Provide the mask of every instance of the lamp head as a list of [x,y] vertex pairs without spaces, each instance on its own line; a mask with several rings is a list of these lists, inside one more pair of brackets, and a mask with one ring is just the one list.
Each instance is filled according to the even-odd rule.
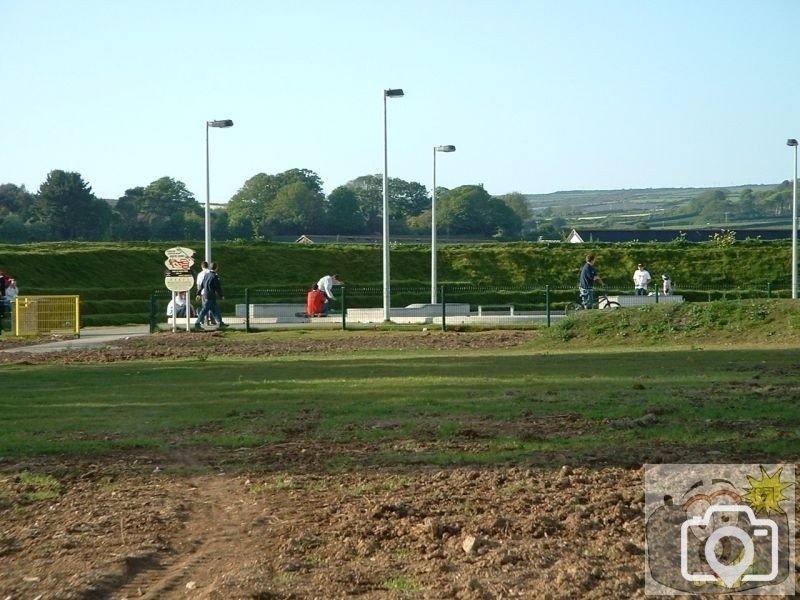
[[404,93],[402,89],[387,89],[385,90],[384,91],[384,96],[387,97],[403,97]]
[[207,122],[207,126],[221,128],[233,127],[233,121],[229,119],[225,120],[215,120]]
[[795,147],[798,146],[798,141],[795,139],[787,139],[786,143],[788,147],[789,146]]
[[442,152],[453,152],[457,149],[454,145],[442,145],[444,146],[439,146],[435,147],[435,151]]

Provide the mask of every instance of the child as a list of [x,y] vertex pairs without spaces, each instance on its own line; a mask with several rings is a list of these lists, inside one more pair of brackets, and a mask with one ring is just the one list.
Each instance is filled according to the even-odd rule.
[[662,274],[663,288],[663,295],[671,295],[673,287],[672,286],[672,282],[668,273]]

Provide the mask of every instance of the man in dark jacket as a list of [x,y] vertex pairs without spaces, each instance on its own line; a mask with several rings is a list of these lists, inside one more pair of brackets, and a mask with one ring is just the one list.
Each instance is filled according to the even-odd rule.
[[203,288],[202,293],[197,295],[202,297],[202,306],[194,326],[195,330],[202,330],[201,324],[207,315],[210,314],[215,318],[219,328],[225,328],[229,326],[222,321],[221,312],[218,301],[224,298],[223,290],[220,279],[217,273],[217,262],[211,262],[207,273],[203,281]]
[[586,262],[582,268],[579,280],[579,290],[581,302],[586,309],[591,308],[594,302],[594,293],[593,289],[595,281],[605,286],[605,283],[599,274],[595,266],[596,257],[593,253],[586,257]]

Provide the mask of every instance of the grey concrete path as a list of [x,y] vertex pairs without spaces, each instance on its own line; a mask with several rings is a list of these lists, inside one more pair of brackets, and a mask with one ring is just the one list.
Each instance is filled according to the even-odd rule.
[[13,353],[39,353],[75,349],[79,349],[103,347],[117,340],[149,334],[149,325],[130,325],[129,326],[107,327],[87,327],[81,329],[79,338],[62,340],[29,346],[10,348],[2,351]]

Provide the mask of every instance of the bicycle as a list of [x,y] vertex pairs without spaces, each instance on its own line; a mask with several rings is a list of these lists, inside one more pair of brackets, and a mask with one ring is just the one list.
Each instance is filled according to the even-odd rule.
[[621,308],[621,306],[619,302],[609,299],[607,295],[603,293],[598,293],[591,304],[586,303],[585,298],[580,295],[578,297],[578,301],[573,303],[569,303],[565,311],[568,314],[572,314],[579,311],[594,309],[607,310]]

